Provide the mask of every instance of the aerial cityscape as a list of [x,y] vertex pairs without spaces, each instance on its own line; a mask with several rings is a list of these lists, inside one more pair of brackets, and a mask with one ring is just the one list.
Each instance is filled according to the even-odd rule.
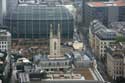
[[125,83],[125,0],[0,0],[0,83]]

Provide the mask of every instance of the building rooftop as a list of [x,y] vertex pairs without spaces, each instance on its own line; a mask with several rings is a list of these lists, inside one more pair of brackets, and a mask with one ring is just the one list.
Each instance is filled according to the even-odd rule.
[[73,74],[51,74],[47,75],[48,80],[53,80],[51,79],[58,80],[68,80],[72,79],[73,80],[85,80],[83,75],[82,77],[81,74],[75,74],[71,73]]
[[106,29],[108,28],[104,26],[101,22],[97,20],[93,20],[90,24],[90,28],[92,33],[94,34],[104,29]]
[[33,56],[34,62],[41,61],[62,61],[71,60],[66,56],[62,57],[64,56],[54,59],[56,58],[53,58],[49,59],[48,55],[44,55],[38,54],[39,55],[35,55]]
[[25,6],[19,6],[16,8],[15,9],[15,10],[6,15],[5,19],[20,20],[45,20],[43,21],[48,20],[73,20],[73,17],[69,10],[65,7],[61,5],[57,6],[50,6],[36,5],[31,5],[27,6],[27,5]]
[[9,19],[11,18],[13,20],[72,20],[73,18],[72,13],[71,15],[70,9],[71,11],[73,6],[71,5],[66,5],[60,4],[64,1],[62,0],[19,0],[18,2],[18,6],[15,8],[12,9],[14,10],[10,12],[6,15],[5,19]]
[[85,80],[94,80],[94,78],[90,70],[88,69],[90,68],[80,68],[82,69],[77,69],[73,72],[76,73],[74,72],[81,74],[83,77],[84,75]]
[[[87,83],[85,82],[88,81],[90,81],[90,83],[91,83],[95,83],[95,81],[90,70],[86,68],[82,68],[84,69],[79,69],[75,71],[73,72],[75,73],[62,74],[64,73],[56,74],[47,74],[46,77],[48,78],[42,79],[42,82],[45,83],[47,82],[47,83],[51,81],[53,81],[55,83],[55,82],[60,83],[60,82],[64,83],[62,82],[67,83],[74,81],[73,83],[85,83],[83,82]],[[32,73],[27,73],[23,72],[25,73],[18,73],[19,77],[21,80],[26,82],[27,81],[31,83],[37,83],[37,82],[35,82],[32,77],[31,75],[35,75],[35,73],[33,74],[34,73],[30,74]],[[41,81],[39,80],[35,80],[38,81],[39,81],[39,82],[38,83],[40,82]],[[78,74],[79,73],[81,74]],[[89,82],[87,82],[88,83],[89,83]]]
[[11,36],[11,33],[4,29],[0,29],[0,36]]
[[118,43],[112,43],[110,46],[106,47],[106,51],[110,54],[111,54],[112,57],[116,59],[122,59],[125,55],[124,51],[125,49],[124,45],[125,47],[125,43],[124,42],[120,42]]
[[116,6],[125,6],[125,1],[110,1],[104,2],[100,1],[102,2],[88,2],[87,4],[91,7],[103,7]]
[[113,22],[109,25],[109,29],[110,28],[118,32],[119,33],[123,34],[125,37],[125,22]]
[[117,35],[115,31],[110,29],[106,29],[102,30],[96,33],[96,35],[99,39],[104,40],[115,40]]
[[19,4],[30,4],[28,5],[35,4],[43,4],[41,5],[46,4],[52,3],[55,4],[53,3],[58,4],[62,4],[62,0],[22,0],[24,1],[19,0]]
[[114,58],[117,59],[123,59],[124,55],[125,54],[115,54],[111,56]]
[[[43,82],[39,81],[33,81],[29,83],[103,83],[105,82],[94,80],[91,81],[87,80],[49,80],[45,81],[41,81]],[[106,83],[108,83],[107,81]]]

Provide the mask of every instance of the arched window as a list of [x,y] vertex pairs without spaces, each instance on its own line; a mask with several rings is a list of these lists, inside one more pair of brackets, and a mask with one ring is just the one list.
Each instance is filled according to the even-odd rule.
[[54,42],[54,50],[56,50],[56,42]]

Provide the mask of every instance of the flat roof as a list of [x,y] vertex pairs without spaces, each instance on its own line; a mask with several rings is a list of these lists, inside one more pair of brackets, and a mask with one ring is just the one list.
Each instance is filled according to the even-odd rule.
[[[11,36],[11,33],[6,30],[7,29],[0,29],[0,36]],[[1,28],[1,25],[0,27]]]
[[113,22],[109,25],[109,29],[110,28],[114,30],[123,35],[125,35],[125,21],[121,21],[123,22]]
[[103,30],[99,32],[96,33],[96,35],[99,39],[104,40],[115,40],[117,35],[115,31],[110,29],[106,29],[104,30]]
[[85,80],[94,80],[93,76],[89,69],[90,68],[79,68],[81,69],[77,69],[73,72],[76,73],[78,73],[82,75],[80,76],[84,76]]
[[100,1],[102,2],[88,2],[87,4],[91,7],[103,7],[116,6],[125,6],[125,1],[110,1],[104,2]]
[[[95,80],[43,80],[41,81],[32,81],[29,83],[105,83],[101,81]],[[106,83],[107,83],[109,82],[104,82]]]
[[57,74],[49,74],[47,75],[47,79],[45,80],[53,80],[51,79],[56,80],[85,80],[83,75],[82,77],[81,74],[76,74],[72,73],[71,75],[71,73],[67,74],[63,73],[59,73]]

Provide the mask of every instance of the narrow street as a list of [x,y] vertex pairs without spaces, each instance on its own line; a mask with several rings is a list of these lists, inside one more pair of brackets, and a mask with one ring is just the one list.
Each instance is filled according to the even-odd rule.
[[[106,67],[105,64],[98,60],[97,59],[95,56],[94,53],[92,53],[92,50],[89,44],[89,38],[87,34],[83,34],[83,32],[81,32],[81,34],[79,34],[82,41],[82,40],[85,46],[85,52],[86,52],[86,54],[88,54],[88,55],[91,59],[96,59],[98,67],[97,65],[98,69],[101,75],[101,74],[105,81],[109,81],[109,79],[106,73]],[[84,27],[81,27],[80,29],[84,29]],[[81,30],[82,31],[82,30]],[[85,31],[86,32],[86,31]]]

